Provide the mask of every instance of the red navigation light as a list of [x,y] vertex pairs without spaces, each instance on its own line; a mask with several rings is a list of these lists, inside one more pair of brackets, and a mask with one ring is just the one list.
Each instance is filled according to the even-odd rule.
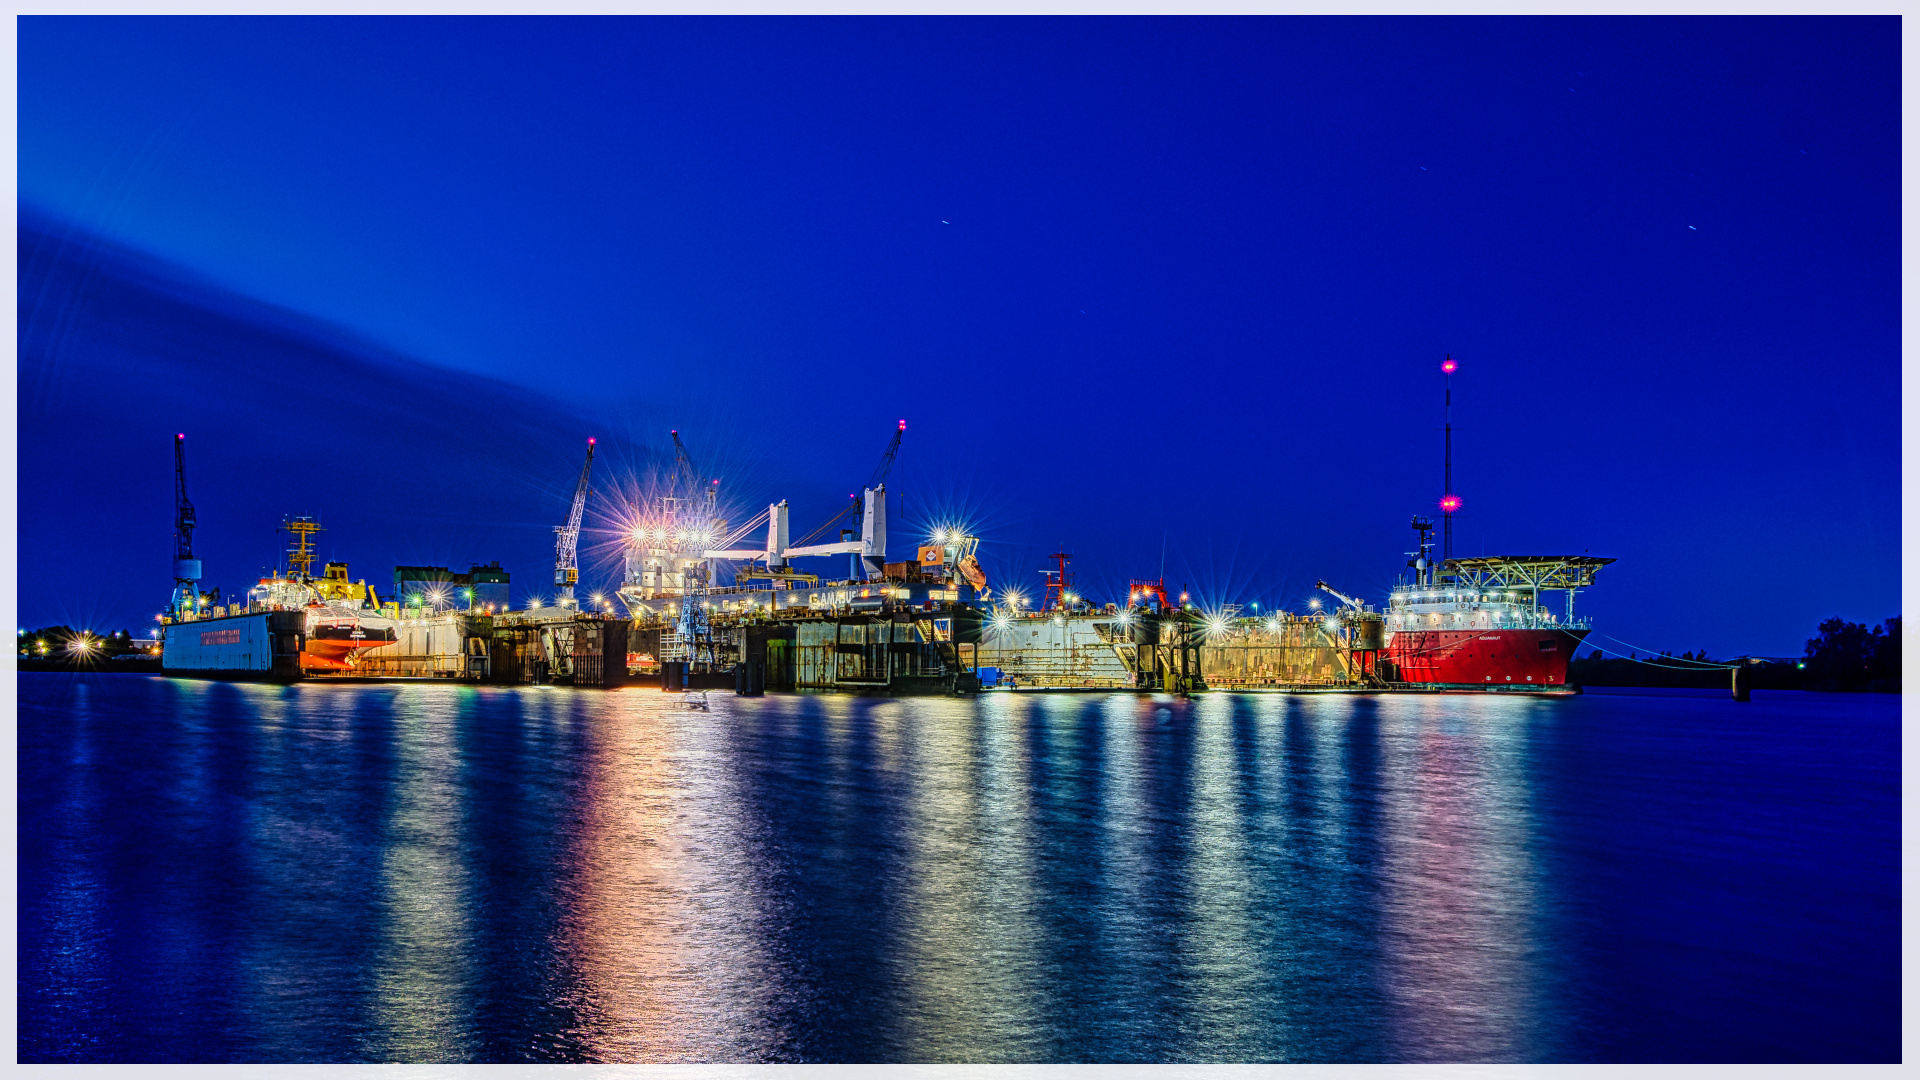
[[595,437],[590,437],[588,441],[590,446],[595,445],[596,441]]
[[1457,363],[1450,358],[1445,360],[1441,366],[1443,373],[1451,374],[1457,370]]
[[185,439],[184,433],[178,433],[176,436],[177,441]]
[[904,431],[906,425],[906,421],[902,418],[898,423],[899,430]]
[[1458,496],[1452,495],[1447,495],[1441,499],[1439,505],[1442,510],[1447,513],[1451,513],[1455,512],[1460,508],[1462,501]]

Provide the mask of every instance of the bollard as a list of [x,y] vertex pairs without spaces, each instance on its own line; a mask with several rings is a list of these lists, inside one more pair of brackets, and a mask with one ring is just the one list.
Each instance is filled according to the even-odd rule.
[[1731,667],[1731,687],[1733,700],[1742,702],[1750,701],[1750,680],[1743,664]]

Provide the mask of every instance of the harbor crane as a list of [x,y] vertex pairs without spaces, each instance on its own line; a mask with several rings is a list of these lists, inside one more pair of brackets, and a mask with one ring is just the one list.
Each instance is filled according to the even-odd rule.
[[1323,581],[1316,581],[1316,588],[1331,594],[1346,605],[1357,611],[1364,611],[1366,605],[1360,601],[1336,590]]
[[589,493],[590,473],[597,441],[590,436],[585,461],[572,499],[566,525],[555,527],[556,543],[555,584],[557,588],[556,607],[576,609],[579,605],[574,594],[574,587],[578,580],[577,547],[585,503]]
[[176,484],[176,515],[174,577],[176,585],[172,598],[172,608],[176,616],[183,612],[190,613],[196,610],[198,599],[198,582],[202,575],[202,563],[193,556],[192,534],[196,526],[195,510],[187,494],[184,461],[184,433],[178,433],[175,442]]

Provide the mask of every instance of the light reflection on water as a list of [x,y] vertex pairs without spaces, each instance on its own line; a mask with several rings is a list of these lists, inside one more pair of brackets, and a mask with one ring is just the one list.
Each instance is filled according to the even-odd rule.
[[239,686],[120,677],[22,693],[22,814],[47,834],[23,853],[21,1060],[727,1061],[1526,1060],[1580,1055],[1582,1025],[1618,1006],[1577,1000],[1598,930],[1555,913],[1582,902],[1540,861],[1556,746],[1585,701],[1250,696],[996,695],[974,700],[712,695],[704,713],[666,695],[438,686]]
[[1384,966],[1399,1059],[1421,1061],[1510,1061],[1525,1054],[1522,1027],[1529,1017],[1526,956],[1532,949],[1532,883],[1527,849],[1528,795],[1518,759],[1529,701],[1490,701],[1485,722],[1462,718],[1438,706],[1419,710],[1409,736],[1385,743],[1387,773],[1402,779],[1386,788],[1382,924],[1388,962]]

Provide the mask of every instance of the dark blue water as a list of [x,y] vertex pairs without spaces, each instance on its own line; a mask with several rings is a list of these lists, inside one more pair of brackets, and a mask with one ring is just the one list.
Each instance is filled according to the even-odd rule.
[[1743,706],[1720,696],[1589,695],[1577,699],[1045,696],[896,700],[714,694],[707,713],[656,692],[375,685],[270,687],[117,676],[19,675],[19,1060],[24,1061],[1898,1061],[1899,1057],[1899,710],[1895,697],[1762,693]]

